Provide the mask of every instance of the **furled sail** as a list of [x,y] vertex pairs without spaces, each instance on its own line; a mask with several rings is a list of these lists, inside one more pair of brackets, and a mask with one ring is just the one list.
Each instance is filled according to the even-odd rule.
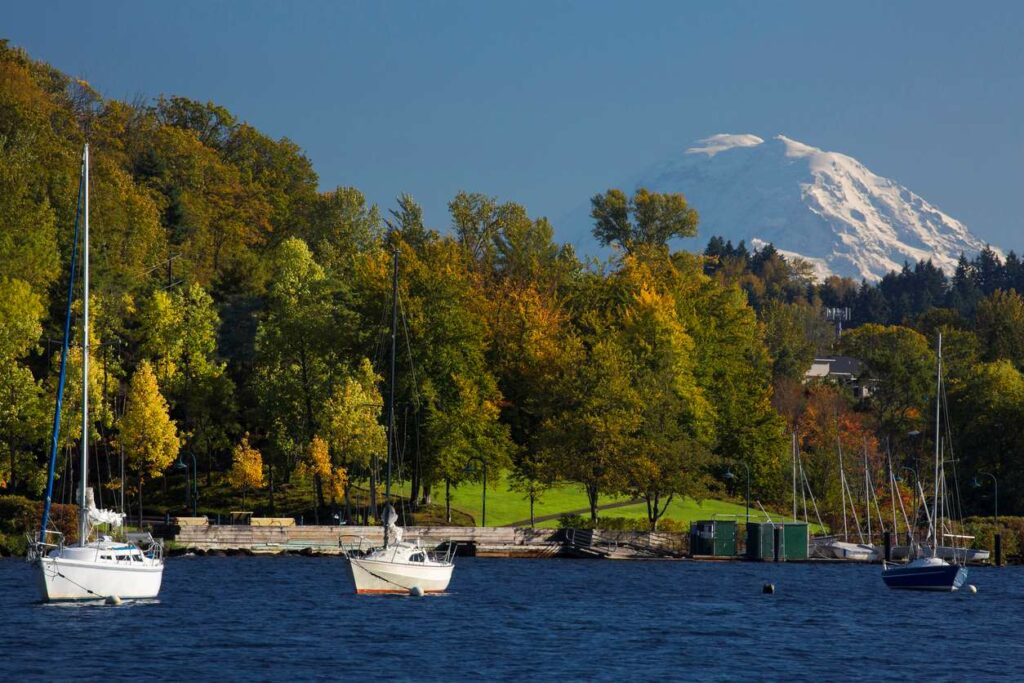
[[87,487],[87,495],[88,517],[90,525],[105,524],[109,524],[115,527],[121,527],[125,516],[124,513],[118,512],[113,510],[101,509],[96,506],[95,502],[93,489]]

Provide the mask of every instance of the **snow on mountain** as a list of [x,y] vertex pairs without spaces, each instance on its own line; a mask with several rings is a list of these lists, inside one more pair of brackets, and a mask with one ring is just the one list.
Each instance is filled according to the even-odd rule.
[[817,272],[877,280],[891,270],[899,270],[904,263],[928,258],[951,275],[961,251],[971,256],[986,245],[968,231],[967,227],[893,180],[876,175],[852,157],[834,152],[827,152],[780,135],[767,141],[750,134],[720,134],[701,140],[680,155],[650,169],[634,185],[662,192],[682,192],[700,214],[700,237],[705,242],[711,235],[721,235],[735,242],[745,239],[748,245],[771,242],[782,252],[809,259]]

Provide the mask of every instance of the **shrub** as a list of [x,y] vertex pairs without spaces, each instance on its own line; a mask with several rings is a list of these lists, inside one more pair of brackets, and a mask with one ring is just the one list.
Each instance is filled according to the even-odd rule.
[[577,514],[564,514],[559,519],[559,529],[590,529],[594,528],[594,524],[588,519],[586,519]]
[[1004,558],[1021,556],[1024,545],[1024,517],[1008,517],[1000,516],[998,528],[990,517],[970,517],[965,520],[965,525],[968,534],[975,536],[971,547],[992,550],[994,550],[994,535],[998,529],[1002,536],[1002,553]]
[[0,497],[0,534],[8,535],[25,533],[31,529],[27,521],[33,518],[37,527],[39,516],[39,503],[22,496],[9,495]]
[[[43,507],[42,501],[33,501],[24,496],[0,496],[0,535],[20,539],[27,533],[32,533],[38,529]],[[50,517],[52,526],[64,533],[66,542],[77,541],[78,509],[76,505],[55,504],[51,505]],[[23,540],[18,540],[15,544],[20,548],[23,544]],[[6,546],[11,548],[14,541],[9,541]]]

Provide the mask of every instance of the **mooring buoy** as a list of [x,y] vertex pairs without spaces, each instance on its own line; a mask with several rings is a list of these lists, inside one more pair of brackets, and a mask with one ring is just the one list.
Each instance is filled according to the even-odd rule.
[[968,592],[973,594],[977,593],[977,588],[976,586],[972,584],[967,584],[966,588]]
[[409,591],[410,595],[416,597],[421,597],[425,594],[422,588],[418,586],[413,586]]
[[763,594],[774,594],[775,590],[774,584],[770,583],[764,583],[762,590]]
[[109,595],[105,600],[105,604],[114,606],[121,605],[122,601],[119,596],[115,595]]

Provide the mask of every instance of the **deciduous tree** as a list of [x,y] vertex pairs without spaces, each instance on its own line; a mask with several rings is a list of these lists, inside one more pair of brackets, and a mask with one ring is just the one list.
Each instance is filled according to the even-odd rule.
[[232,464],[228,474],[228,482],[234,488],[243,492],[243,507],[245,504],[245,497],[250,489],[259,489],[263,487],[265,482],[262,454],[249,444],[249,434],[245,433],[240,441],[234,448],[232,454]]
[[162,476],[177,456],[180,448],[180,441],[175,423],[169,418],[167,402],[159,391],[156,377],[148,361],[143,361],[132,377],[128,392],[125,411],[119,422],[119,442],[123,446],[128,465],[137,475],[139,490],[139,512],[141,524],[143,487],[146,480]]
[[602,245],[617,244],[627,251],[632,251],[637,245],[664,246],[673,238],[695,236],[699,217],[697,211],[690,207],[682,193],[655,193],[639,187],[630,199],[619,189],[611,189],[602,194],[595,195],[591,200],[591,216],[596,224],[592,232]]

